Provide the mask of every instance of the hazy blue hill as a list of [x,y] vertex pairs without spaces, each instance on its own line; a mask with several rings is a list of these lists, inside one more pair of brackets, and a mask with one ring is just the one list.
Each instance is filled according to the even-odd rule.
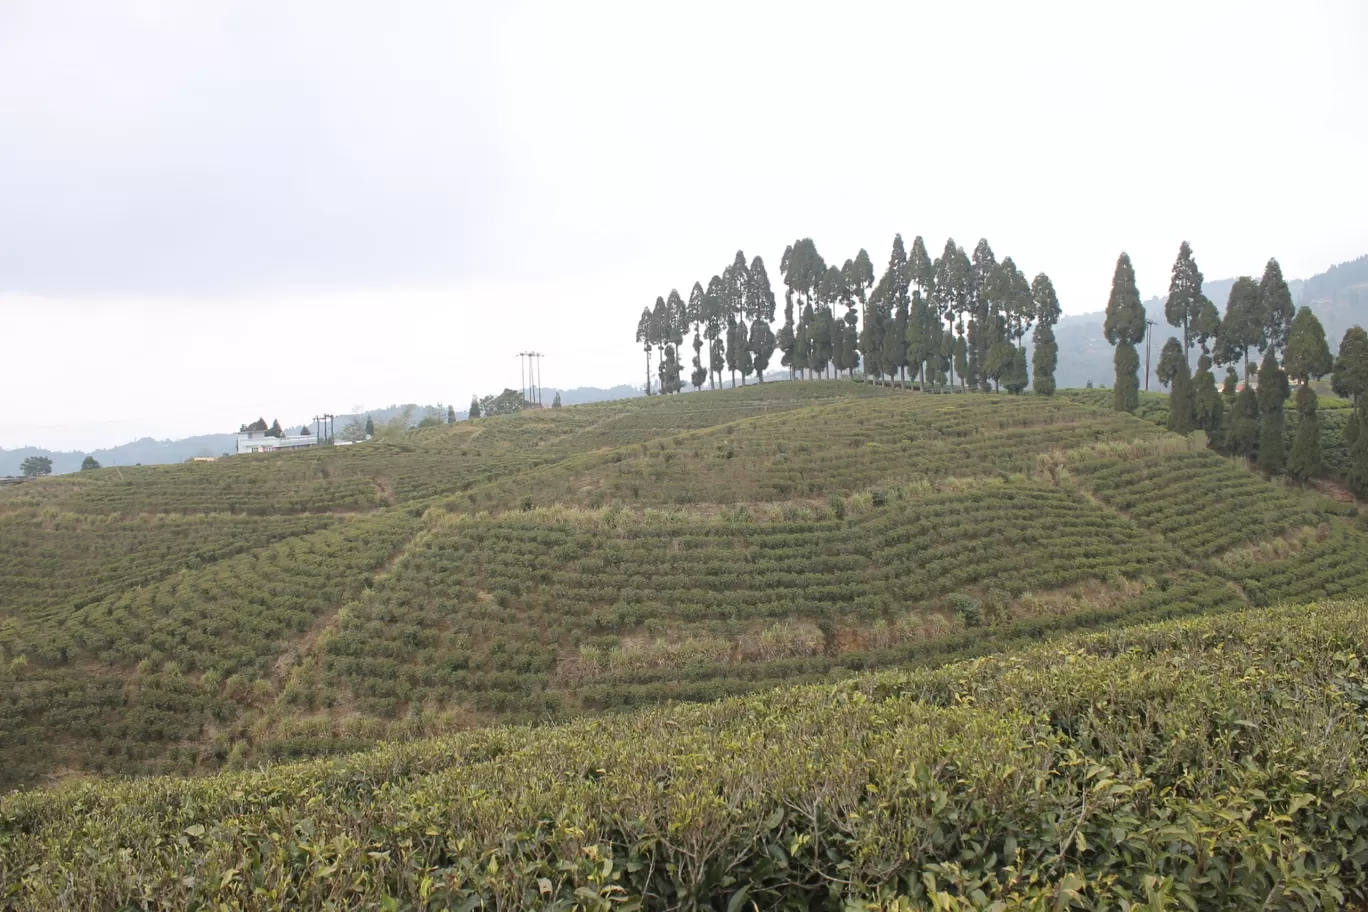
[[217,455],[234,450],[236,438],[234,434],[207,434],[176,440],[158,440],[143,438],[111,448],[88,451],[53,451],[35,447],[27,447],[9,450],[0,448],[0,475],[17,475],[24,460],[32,456],[45,456],[53,459],[53,473],[60,474],[78,471],[86,456],[91,455],[105,467],[160,464],[181,462],[199,455]]

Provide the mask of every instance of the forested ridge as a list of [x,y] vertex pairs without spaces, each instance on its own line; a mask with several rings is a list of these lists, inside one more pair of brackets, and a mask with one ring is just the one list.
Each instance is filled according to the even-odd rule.
[[718,387],[725,372],[743,384],[753,375],[762,382],[776,352],[791,376],[828,377],[861,369],[868,379],[930,386],[1020,392],[1030,384],[1024,337],[1033,325],[1037,390],[1052,391],[1057,353],[1052,330],[1061,311],[1050,278],[1042,272],[1030,281],[1009,256],[999,262],[985,238],[968,254],[950,238],[940,256],[933,260],[920,236],[906,250],[901,234],[894,237],[887,265],[876,281],[874,264],[865,249],[839,265],[827,263],[810,237],[787,246],[779,264],[783,288],[783,322],[775,331],[777,300],[763,259],[737,252],[731,264],[704,283],[695,282],[687,297],[675,289],[641,312],[635,336],[647,353],[646,390],[652,390],[651,354],[655,351],[657,391],[674,394],[684,388],[683,350],[691,328],[694,354],[688,380],[695,389]]
[[[973,390],[1054,395],[1059,352],[1054,332],[1062,311],[1049,276],[1041,272],[1030,282],[1009,256],[999,262],[985,237],[969,256],[951,237],[934,260],[919,235],[908,252],[899,233],[879,280],[865,249],[839,266],[827,264],[809,237],[787,246],[780,263],[784,294],[783,323],[775,333],[776,298],[762,258],[748,263],[743,251],[705,286],[696,281],[687,299],[674,289],[641,312],[635,333],[646,354],[646,393],[652,393],[652,353],[656,355],[659,394],[683,391],[683,346],[692,326],[693,389],[722,385],[724,370],[743,385],[752,374],[761,383],[776,351],[792,376],[825,377],[860,371],[866,381],[939,392]],[[1180,334],[1162,342],[1154,379],[1172,392],[1167,426],[1181,435],[1201,429],[1213,449],[1245,457],[1264,471],[1304,482],[1326,472],[1315,381],[1332,374],[1332,391],[1351,400],[1346,457],[1330,472],[1357,496],[1368,496],[1368,435],[1360,442],[1359,427],[1368,421],[1368,336],[1357,324],[1346,331],[1333,357],[1322,324],[1309,306],[1296,307],[1276,257],[1268,260],[1260,280],[1241,275],[1231,284],[1223,315],[1203,291],[1205,279],[1186,240],[1175,258],[1163,315]],[[1142,303],[1131,258],[1123,251],[1117,261],[1101,330],[1115,350],[1112,406],[1134,414],[1139,403],[1141,358],[1137,347],[1150,340],[1152,325]],[[1313,294],[1362,278],[1363,259],[1337,266],[1311,284]],[[1295,434],[1287,435],[1290,385],[1295,384]],[[1024,338],[1034,325],[1033,352],[1028,359]],[[1212,369],[1225,366],[1227,373],[1219,385]],[[1148,388],[1150,365],[1147,348],[1144,385]]]

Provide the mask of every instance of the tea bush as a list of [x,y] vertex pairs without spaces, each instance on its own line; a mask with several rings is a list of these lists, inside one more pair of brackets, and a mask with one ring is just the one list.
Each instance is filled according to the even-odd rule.
[[741,909],[1208,908],[1350,908],[1368,898],[1368,772],[1367,605],[1355,602],[1242,613],[1090,635],[1039,648],[931,669],[551,727],[484,729],[435,741],[393,744],[375,752],[205,778],[91,782],[0,798],[0,896],[9,908]]

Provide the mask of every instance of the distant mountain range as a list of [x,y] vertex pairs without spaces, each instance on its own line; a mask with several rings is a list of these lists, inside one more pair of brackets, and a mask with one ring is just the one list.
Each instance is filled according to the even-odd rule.
[[[92,456],[104,467],[177,463],[199,456],[219,456],[236,451],[236,431],[194,436],[176,440],[158,440],[144,438],[114,447],[87,451],[55,451],[37,447],[26,447],[7,450],[0,447],[0,476],[19,475],[22,463],[29,457],[47,457],[53,460],[53,474],[77,472],[86,456]],[[541,396],[548,407],[558,391],[561,395],[563,405],[570,405],[640,396],[641,389],[627,385],[619,385],[611,388],[582,387],[566,390],[544,389]],[[414,423],[439,410],[436,405],[419,405],[410,403],[366,411],[358,416],[363,420],[367,415],[378,425],[387,422],[408,410]],[[338,433],[357,415],[339,413],[334,421]],[[297,433],[301,427],[313,428],[312,421],[282,424],[287,432]],[[456,411],[457,420],[467,419],[467,411],[463,409]],[[271,422],[275,416],[265,413],[264,419]],[[441,416],[445,418],[447,406],[441,406]],[[245,423],[259,416],[244,416]]]

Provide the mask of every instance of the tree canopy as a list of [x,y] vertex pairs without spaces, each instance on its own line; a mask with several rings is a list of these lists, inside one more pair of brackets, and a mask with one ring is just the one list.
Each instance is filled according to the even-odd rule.
[[1204,278],[1193,257],[1189,243],[1185,240],[1181,243],[1178,255],[1173,267],[1168,297],[1165,306],[1165,317],[1172,327],[1181,327],[1183,331],[1182,345],[1185,352],[1191,349],[1194,339],[1194,328],[1202,316],[1204,303],[1209,303],[1202,292]]
[[29,456],[21,462],[20,472],[25,477],[40,477],[50,475],[52,471],[52,458],[44,456]]
[[1139,381],[1138,377],[1139,359],[1134,346],[1144,339],[1147,324],[1145,311],[1140,299],[1132,263],[1127,253],[1122,252],[1118,258],[1114,273],[1111,291],[1105,313],[1104,334],[1108,342],[1116,346],[1115,363],[1114,407],[1121,411],[1134,412],[1138,404]]
[[1334,364],[1321,323],[1309,307],[1303,306],[1297,312],[1291,323],[1284,358],[1284,366],[1289,376],[1305,384],[1312,378],[1320,378],[1331,372]]
[[502,393],[481,398],[478,403],[478,414],[483,417],[511,414],[524,410],[529,404],[521,392],[506,388]]
[[1244,362],[1248,373],[1249,350],[1254,347],[1262,351],[1267,344],[1267,324],[1262,311],[1262,299],[1259,285],[1250,276],[1241,276],[1235,280],[1228,297],[1225,312],[1218,330],[1214,352],[1215,361],[1219,364],[1233,364]]

